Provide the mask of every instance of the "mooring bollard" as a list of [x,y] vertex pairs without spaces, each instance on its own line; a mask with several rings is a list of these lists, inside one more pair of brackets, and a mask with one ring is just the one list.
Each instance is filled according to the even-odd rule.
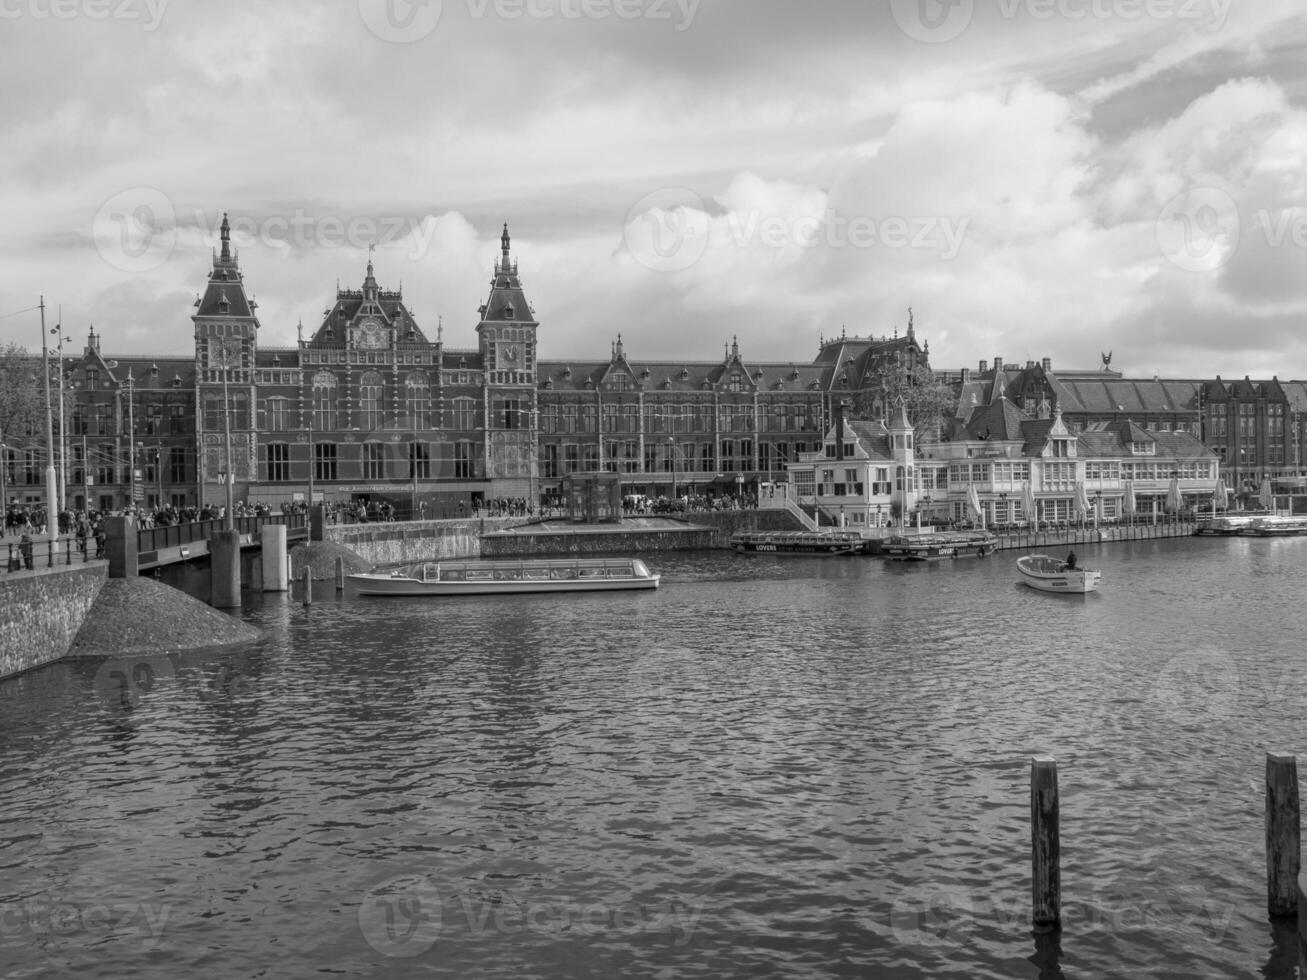
[[337,556],[335,560],[335,583],[337,592],[343,592],[345,587],[345,570],[343,556]]
[[1274,918],[1298,915],[1297,881],[1300,869],[1300,822],[1298,780],[1295,755],[1268,752],[1266,756],[1265,784],[1265,818],[1268,914]]
[[1031,765],[1031,816],[1033,925],[1040,930],[1060,929],[1060,844],[1057,764],[1053,756],[1034,756]]
[[312,602],[312,572],[311,567],[307,566],[303,570],[303,606],[309,606]]

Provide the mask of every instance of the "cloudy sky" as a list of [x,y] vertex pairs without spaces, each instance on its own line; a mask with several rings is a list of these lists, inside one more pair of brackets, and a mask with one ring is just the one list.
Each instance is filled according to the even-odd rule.
[[264,345],[293,345],[299,320],[312,330],[340,284],[358,288],[372,243],[382,286],[400,287],[428,335],[470,348],[504,221],[541,329],[542,358],[603,358],[619,332],[631,357],[714,359],[736,335],[747,359],[811,360],[822,334],[884,335],[905,327],[909,305],[937,369],[1050,356],[1055,366],[1097,368],[1104,350],[1127,375],[1307,377],[1307,15],[1299,0],[359,0],[204,4],[170,0],[3,0],[0,4],[1,170],[0,340],[40,345],[34,304],[41,293],[79,346],[93,322],[108,352],[191,352],[191,302],[203,286],[222,211],[230,212],[248,288],[259,300]]

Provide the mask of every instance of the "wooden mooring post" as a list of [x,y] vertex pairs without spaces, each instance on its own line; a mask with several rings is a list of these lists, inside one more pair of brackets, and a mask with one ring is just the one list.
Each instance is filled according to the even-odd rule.
[[337,556],[335,560],[335,583],[337,592],[343,592],[345,587],[345,570],[343,556]]
[[312,569],[307,565],[303,569],[302,577],[303,585],[303,591],[302,602],[305,607],[312,605]]
[[1031,831],[1033,924],[1038,931],[1049,931],[1061,928],[1060,859],[1060,842],[1057,764],[1053,756],[1034,756],[1031,765]]
[[1266,756],[1265,783],[1265,820],[1268,912],[1271,917],[1287,917],[1299,914],[1298,895],[1298,878],[1300,870],[1300,814],[1296,755],[1268,752]]

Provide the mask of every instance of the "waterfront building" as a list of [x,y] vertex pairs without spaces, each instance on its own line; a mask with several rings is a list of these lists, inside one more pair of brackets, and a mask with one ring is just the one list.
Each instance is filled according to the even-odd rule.
[[798,505],[821,511],[823,523],[875,526],[912,523],[919,513],[923,524],[938,521],[983,521],[986,525],[1044,521],[1068,521],[1087,516],[1111,522],[1134,512],[1161,514],[1175,509],[1174,493],[1184,508],[1210,507],[1220,470],[1220,459],[1192,433],[1170,429],[1147,430],[1130,420],[1092,423],[1078,431],[1071,430],[1059,409],[1042,401],[1035,417],[1028,417],[1002,395],[993,404],[975,410],[965,426],[945,440],[914,445],[912,428],[901,402],[891,422],[839,422],[828,432],[821,452],[807,454],[790,470]]
[[1220,458],[1232,491],[1245,494],[1258,492],[1264,481],[1269,480],[1278,488],[1295,489],[1301,494],[1307,486],[1306,418],[1307,410],[1307,382],[1282,382],[1275,378],[1256,382],[1248,378],[1227,383],[1219,376],[1201,384],[1199,392],[1204,440]]

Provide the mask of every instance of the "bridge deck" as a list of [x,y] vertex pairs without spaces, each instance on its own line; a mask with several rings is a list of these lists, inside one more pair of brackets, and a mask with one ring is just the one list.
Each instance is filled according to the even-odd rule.
[[[207,555],[209,551],[209,541],[214,532],[225,527],[223,518],[137,530],[137,558],[139,570],[146,570]],[[259,546],[261,537],[261,528],[266,524],[282,524],[287,526],[287,544],[308,539],[307,517],[302,514],[274,514],[261,517],[237,517],[232,523],[239,534],[242,548]]]

